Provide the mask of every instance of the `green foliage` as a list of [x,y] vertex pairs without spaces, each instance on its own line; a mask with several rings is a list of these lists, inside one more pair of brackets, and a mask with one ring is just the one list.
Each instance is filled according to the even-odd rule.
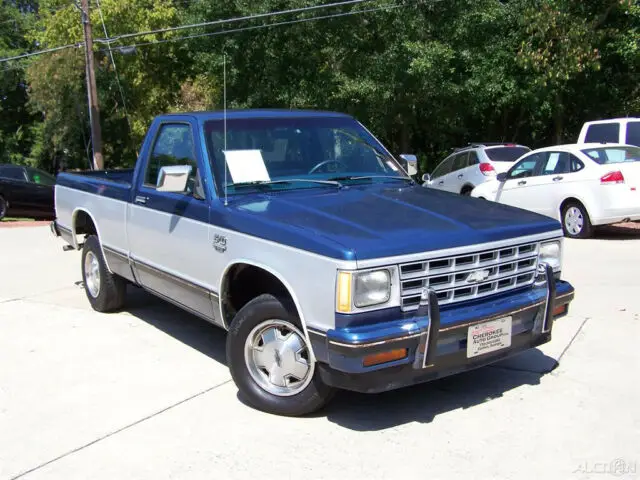
[[[227,59],[229,108],[274,107],[338,110],[353,114],[397,153],[414,152],[422,159],[422,171],[429,171],[451,149],[471,141],[517,141],[534,147],[575,139],[582,122],[600,117],[637,114],[640,110],[640,5],[632,0],[377,0],[364,4],[125,39],[112,42],[117,75],[104,40],[94,44],[106,167],[132,166],[143,137],[153,117],[161,113],[222,108],[223,54]],[[6,64],[0,80],[0,161],[30,163],[53,171],[63,159],[68,167],[86,168],[90,151],[83,50],[79,47]],[[109,36],[325,3],[327,0],[188,0],[100,0],[100,6]],[[31,51],[83,40],[80,12],[67,0],[42,0],[38,3],[3,3],[0,9],[0,57]],[[359,14],[272,27],[266,24],[387,6],[400,7]],[[105,38],[98,3],[91,1],[94,38]],[[136,43],[144,44],[125,54],[118,47]],[[212,32],[225,34],[185,39],[179,37]],[[260,28],[236,32],[230,30],[251,26]]]

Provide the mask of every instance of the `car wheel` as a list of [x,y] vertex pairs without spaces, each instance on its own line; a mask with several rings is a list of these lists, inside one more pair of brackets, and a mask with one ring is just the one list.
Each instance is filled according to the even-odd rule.
[[0,197],[0,220],[1,220],[6,216],[7,210],[7,204],[5,200],[1,195]]
[[226,356],[231,375],[242,396],[255,408],[273,414],[289,416],[300,416],[319,410],[331,399],[335,390],[323,382],[311,356],[311,348],[302,331],[299,318],[293,306],[286,306],[279,298],[266,294],[255,298],[240,309],[235,318],[228,333],[226,345]]
[[90,235],[84,242],[81,259],[83,282],[86,295],[93,309],[100,312],[110,312],[121,308],[124,304],[126,289],[126,281],[122,278],[109,272],[104,259],[98,238],[94,235]]
[[564,207],[562,211],[562,225],[565,235],[570,238],[587,238],[591,236],[593,231],[589,216],[584,206],[578,202],[569,202]]
[[470,196],[473,189],[472,187],[465,186],[461,191],[461,195],[466,196]]

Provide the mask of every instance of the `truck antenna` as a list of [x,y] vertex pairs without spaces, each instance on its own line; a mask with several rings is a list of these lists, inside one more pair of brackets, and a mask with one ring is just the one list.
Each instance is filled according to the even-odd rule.
[[223,55],[223,113],[224,135],[224,168],[225,172],[224,185],[224,205],[227,206],[228,204],[227,191],[227,169],[228,169],[226,157],[227,147],[227,112],[226,89],[226,51]]

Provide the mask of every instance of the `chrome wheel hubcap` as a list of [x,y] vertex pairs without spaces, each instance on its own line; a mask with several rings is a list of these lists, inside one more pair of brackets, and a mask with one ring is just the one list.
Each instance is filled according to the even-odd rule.
[[567,211],[565,215],[565,224],[566,228],[572,235],[576,235],[580,233],[583,228],[584,224],[584,218],[582,212],[576,207],[570,207]]
[[100,289],[100,272],[98,259],[93,252],[88,252],[85,257],[84,266],[86,288],[92,297],[95,298],[99,295]]
[[282,320],[268,320],[255,327],[248,336],[245,345],[245,361],[251,376],[258,385],[269,393],[279,396],[289,396],[297,394],[306,388],[313,376],[314,364],[310,359],[310,351],[304,335],[294,326],[290,323]]

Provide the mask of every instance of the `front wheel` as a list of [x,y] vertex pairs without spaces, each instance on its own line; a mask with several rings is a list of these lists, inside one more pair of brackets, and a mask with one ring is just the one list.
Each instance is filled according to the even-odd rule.
[[570,238],[589,238],[592,234],[593,228],[588,214],[585,208],[581,203],[575,202],[569,202],[564,207],[562,211],[562,224],[565,235]]
[[6,216],[7,210],[7,204],[5,200],[1,195],[0,197],[0,220],[1,220]]
[[100,312],[110,312],[118,309],[122,307],[124,303],[126,291],[126,282],[123,278],[113,274],[108,269],[104,259],[98,238],[94,235],[90,235],[84,243],[81,260],[83,280],[85,292],[90,303],[93,309]]
[[266,412],[280,415],[297,416],[308,414],[321,409],[333,396],[333,389],[325,384],[321,379],[311,354],[311,347],[301,329],[300,322],[293,306],[286,306],[274,296],[265,294],[250,301],[238,312],[228,333],[226,348],[227,363],[234,381],[240,392],[253,407]]

